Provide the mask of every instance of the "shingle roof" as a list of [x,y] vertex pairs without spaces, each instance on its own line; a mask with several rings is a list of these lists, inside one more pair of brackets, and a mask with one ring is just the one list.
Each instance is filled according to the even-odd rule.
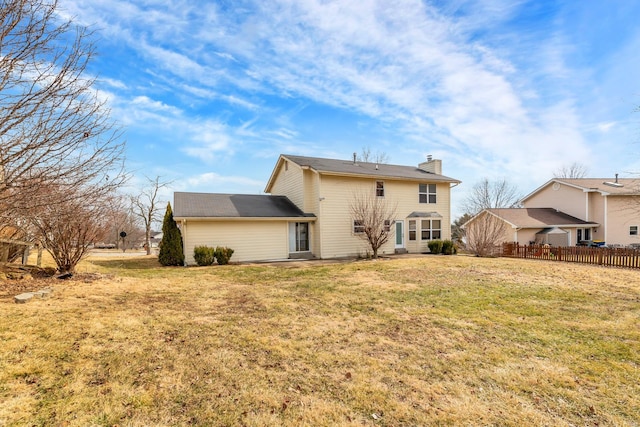
[[428,218],[432,217],[437,218],[442,218],[441,214],[437,212],[421,212],[415,211],[406,216],[409,218]]
[[581,178],[577,179],[555,178],[555,181],[563,182],[572,185],[584,188],[584,189],[600,191],[617,195],[638,195],[640,192],[640,179],[624,178]]
[[521,201],[525,201],[545,188],[556,183],[567,185],[580,189],[584,191],[598,192],[609,195],[630,196],[636,196],[640,195],[640,179],[626,178],[553,178],[542,185],[524,197]]
[[343,160],[289,155],[283,154],[282,156],[301,166],[307,166],[321,173],[332,173],[350,175],[373,176],[382,177],[429,181],[435,181],[455,183],[460,183],[460,181],[443,175],[436,174],[422,170],[416,167],[378,163],[355,162],[352,160]]
[[297,217],[304,218],[315,216],[312,214],[305,214],[285,196],[261,195],[229,194],[209,193],[175,192],[173,214],[175,218],[292,218]]
[[518,227],[525,228],[543,228],[557,226],[590,226],[599,225],[596,223],[582,220],[552,208],[501,208],[499,209],[487,209],[492,213],[504,220]]

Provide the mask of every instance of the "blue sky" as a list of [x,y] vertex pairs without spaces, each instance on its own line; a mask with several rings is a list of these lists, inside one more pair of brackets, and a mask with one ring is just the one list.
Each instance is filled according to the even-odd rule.
[[99,93],[107,99],[113,116],[126,133],[128,167],[136,174],[131,186],[142,185],[145,175],[173,182],[169,190],[235,193],[261,193],[280,153],[347,159],[364,147],[387,154],[393,164],[416,165],[429,154],[443,160],[443,173],[464,182],[452,191],[454,217],[460,215],[459,204],[473,184],[483,178],[511,180],[525,195],[549,179],[558,168],[576,162],[584,164],[592,177],[630,176],[640,171],[640,113],[634,111],[640,103],[640,2],[630,0],[534,1],[474,0],[465,1],[369,0],[261,0],[183,1],[61,0],[62,14],[98,31],[97,56],[89,71],[97,74]]

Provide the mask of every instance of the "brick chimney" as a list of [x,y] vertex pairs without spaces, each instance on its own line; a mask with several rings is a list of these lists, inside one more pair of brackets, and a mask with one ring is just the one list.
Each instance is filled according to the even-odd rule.
[[440,175],[442,174],[442,161],[438,159],[433,159],[431,155],[427,155],[427,161],[419,164],[418,168],[424,171]]

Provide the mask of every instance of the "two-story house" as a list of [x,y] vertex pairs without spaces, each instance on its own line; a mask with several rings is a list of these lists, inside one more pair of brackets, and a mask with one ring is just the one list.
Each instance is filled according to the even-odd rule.
[[559,178],[552,179],[523,198],[522,205],[526,208],[546,208],[550,207],[596,225],[576,229],[570,239],[570,244],[575,244],[583,240],[599,240],[610,244],[627,245],[640,243],[639,229],[640,221],[640,179],[620,179],[616,176],[615,178],[581,178],[577,179]]
[[611,245],[623,245],[640,244],[639,228],[640,224],[640,179],[619,179],[590,178],[553,178],[526,196],[521,200],[522,208],[501,209],[486,209],[463,225],[467,232],[487,226],[486,218],[494,218],[502,223],[503,235],[494,243],[509,242],[517,242],[521,244],[536,243],[546,243],[559,246],[572,246],[584,241],[599,241]]
[[430,158],[416,167],[360,162],[353,159],[345,160],[286,155],[280,155],[265,188],[266,195],[245,195],[175,192],[174,197],[174,218],[182,229],[186,263],[194,264],[193,250],[198,245],[227,246],[234,249],[234,261],[251,261],[292,258],[331,258],[361,256],[367,253],[368,246],[359,234],[358,224],[352,217],[350,206],[355,197],[362,194],[372,194],[395,208],[395,220],[390,226],[393,236],[379,251],[380,255],[398,252],[422,253],[428,251],[427,243],[431,239],[450,239],[450,190],[461,181],[442,175],[442,161]]

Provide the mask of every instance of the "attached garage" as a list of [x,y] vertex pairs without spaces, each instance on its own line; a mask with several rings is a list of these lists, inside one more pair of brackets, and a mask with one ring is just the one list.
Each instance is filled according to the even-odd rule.
[[303,213],[285,196],[257,195],[239,195],[204,193],[193,193],[175,192],[174,197],[174,219],[178,224],[182,233],[186,265],[195,265],[194,248],[198,246],[219,246],[228,247],[234,250],[232,261],[238,262],[307,257],[312,257],[308,223],[316,220],[315,216]]

